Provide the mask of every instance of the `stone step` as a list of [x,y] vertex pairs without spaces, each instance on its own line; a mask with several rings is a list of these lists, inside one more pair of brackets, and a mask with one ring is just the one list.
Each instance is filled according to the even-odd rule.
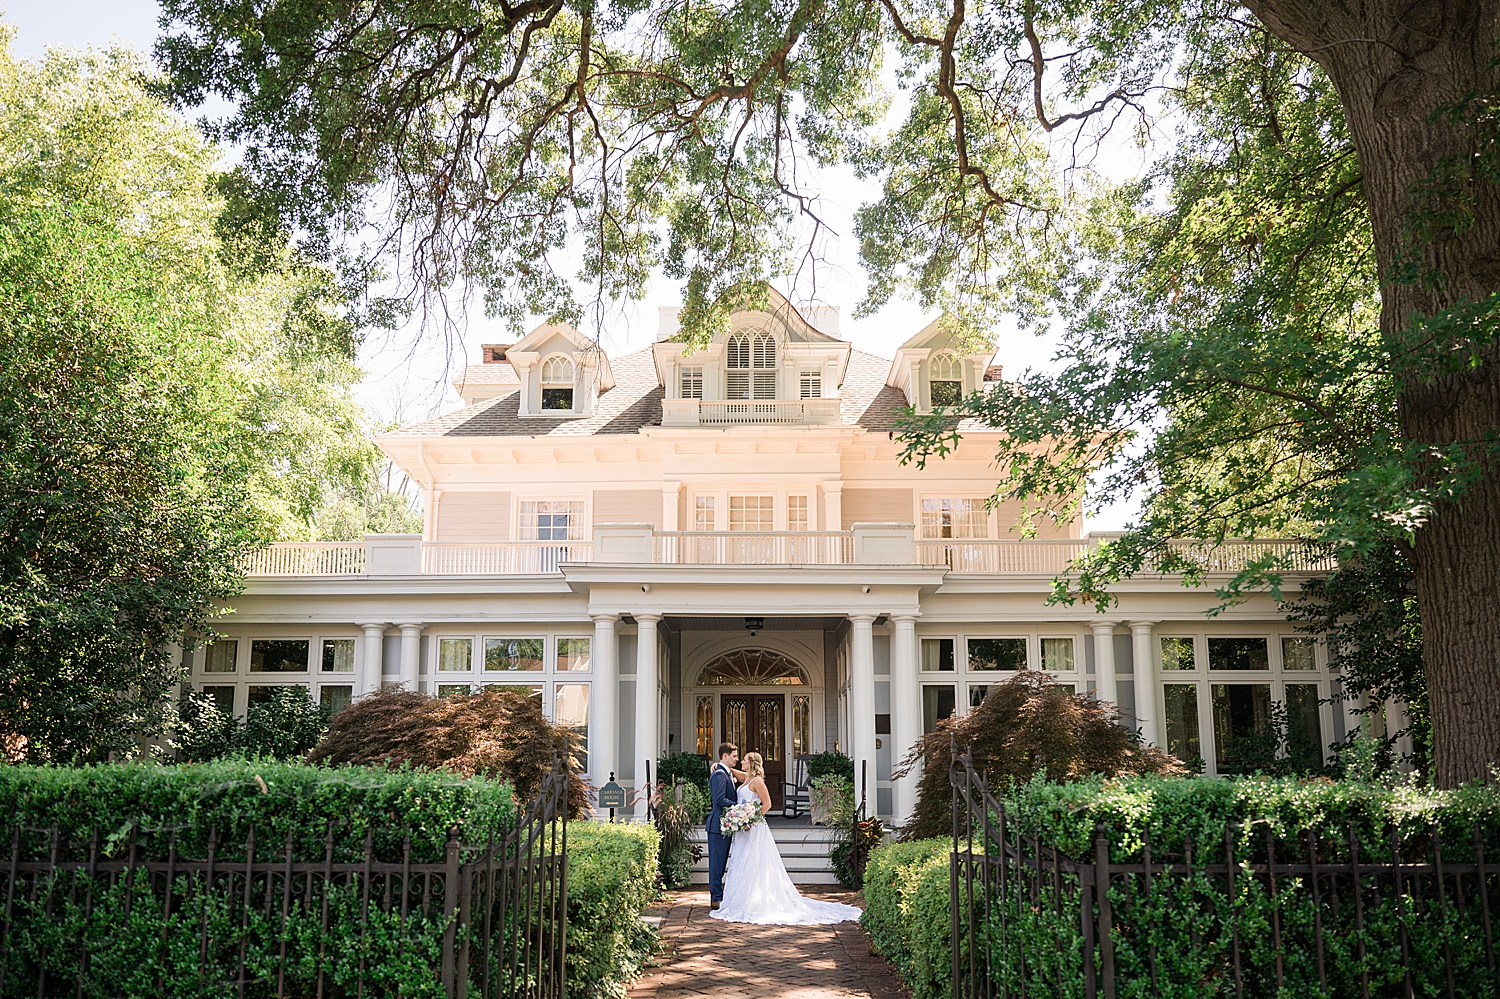
[[[799,884],[837,884],[830,860],[830,853],[839,835],[835,831],[822,826],[774,824],[770,827],[779,852],[793,882]],[[692,884],[707,884],[708,863],[706,853],[692,867]],[[693,831],[692,840],[701,845],[706,845],[706,831],[700,827]]]

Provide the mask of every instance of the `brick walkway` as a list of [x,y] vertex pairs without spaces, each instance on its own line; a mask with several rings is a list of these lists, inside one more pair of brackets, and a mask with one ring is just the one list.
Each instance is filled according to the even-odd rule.
[[[883,959],[871,953],[867,935],[856,922],[814,927],[761,926],[723,923],[709,918],[707,890],[670,892],[670,900],[651,910],[649,915],[662,917],[663,953],[629,994],[632,999],[677,999],[681,997],[711,996],[715,999],[844,999],[848,997],[879,997],[883,999],[905,999],[911,995]],[[810,896],[857,905],[863,901],[853,892],[816,886],[799,886]]]

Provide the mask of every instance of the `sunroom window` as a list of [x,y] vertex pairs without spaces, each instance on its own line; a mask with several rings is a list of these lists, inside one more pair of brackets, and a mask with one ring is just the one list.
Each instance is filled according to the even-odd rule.
[[543,364],[541,371],[541,410],[546,411],[572,411],[574,403],[574,370],[572,361],[568,357],[559,356],[547,359]]

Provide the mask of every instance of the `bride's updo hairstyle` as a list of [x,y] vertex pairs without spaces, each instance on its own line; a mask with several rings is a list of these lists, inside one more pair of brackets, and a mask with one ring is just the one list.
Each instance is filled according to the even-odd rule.
[[762,755],[756,752],[749,752],[743,758],[744,767],[747,774],[746,784],[757,777],[764,779],[764,769]]

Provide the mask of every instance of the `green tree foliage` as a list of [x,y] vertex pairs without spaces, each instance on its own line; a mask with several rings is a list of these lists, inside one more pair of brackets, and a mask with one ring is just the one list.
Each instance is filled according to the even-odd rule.
[[149,93],[142,65],[126,53],[52,54],[38,64],[15,60],[8,52],[9,30],[0,26],[0,408],[0,733],[9,756],[40,762],[89,761],[131,751],[170,722],[170,686],[180,678],[169,646],[210,632],[212,607],[238,590],[237,562],[246,551],[306,523],[333,486],[355,487],[371,475],[373,450],[360,434],[363,417],[350,396],[356,330],[347,317],[347,296],[326,272],[273,247],[265,266],[249,269],[221,233],[226,203],[214,165],[218,153]]
[[314,703],[308,691],[299,684],[272,687],[269,696],[250,705],[244,719],[220,710],[212,699],[200,693],[187,691],[179,701],[172,739],[181,761],[203,762],[230,756],[284,760],[298,759],[315,746],[327,731],[333,710]]
[[[222,96],[234,110],[216,127],[248,149],[243,180],[257,211],[307,227],[332,249],[367,222],[366,201],[379,205],[381,242],[359,259],[401,258],[418,287],[481,286],[493,312],[579,315],[580,305],[552,262],[564,248],[582,249],[581,277],[600,301],[640,295],[654,266],[684,283],[683,337],[698,343],[722,322],[727,307],[814,258],[822,235],[811,166],[844,161],[882,183],[882,196],[856,218],[873,309],[895,294],[915,294],[965,343],[987,340],[998,317],[1053,323],[1063,336],[1060,372],[1029,375],[905,429],[913,458],[951,447],[954,417],[974,416],[1006,430],[997,498],[1022,500],[1035,519],[1075,517],[1085,484],[1104,467],[1100,503],[1142,491],[1146,500],[1132,530],[1082,563],[1057,596],[1107,602],[1110,584],[1147,566],[1203,574],[1173,539],[1292,534],[1324,541],[1347,562],[1393,546],[1404,554],[1423,613],[1423,653],[1439,780],[1482,779],[1500,758],[1500,617],[1474,614],[1500,587],[1500,361],[1496,360],[1500,155],[1495,104],[1500,7],[1496,0],[1433,0],[1416,16],[1399,0],[1336,8],[1287,0],[1171,0],[1119,5],[948,0],[537,0],[492,6],[384,0],[353,7],[167,0],[161,53],[183,105]],[[1113,185],[1093,170],[1095,152],[1137,140],[1147,169],[1138,181]],[[1240,574],[1224,595],[1277,580],[1286,564],[1267,557]],[[886,130],[882,68],[893,65],[902,118]]]

